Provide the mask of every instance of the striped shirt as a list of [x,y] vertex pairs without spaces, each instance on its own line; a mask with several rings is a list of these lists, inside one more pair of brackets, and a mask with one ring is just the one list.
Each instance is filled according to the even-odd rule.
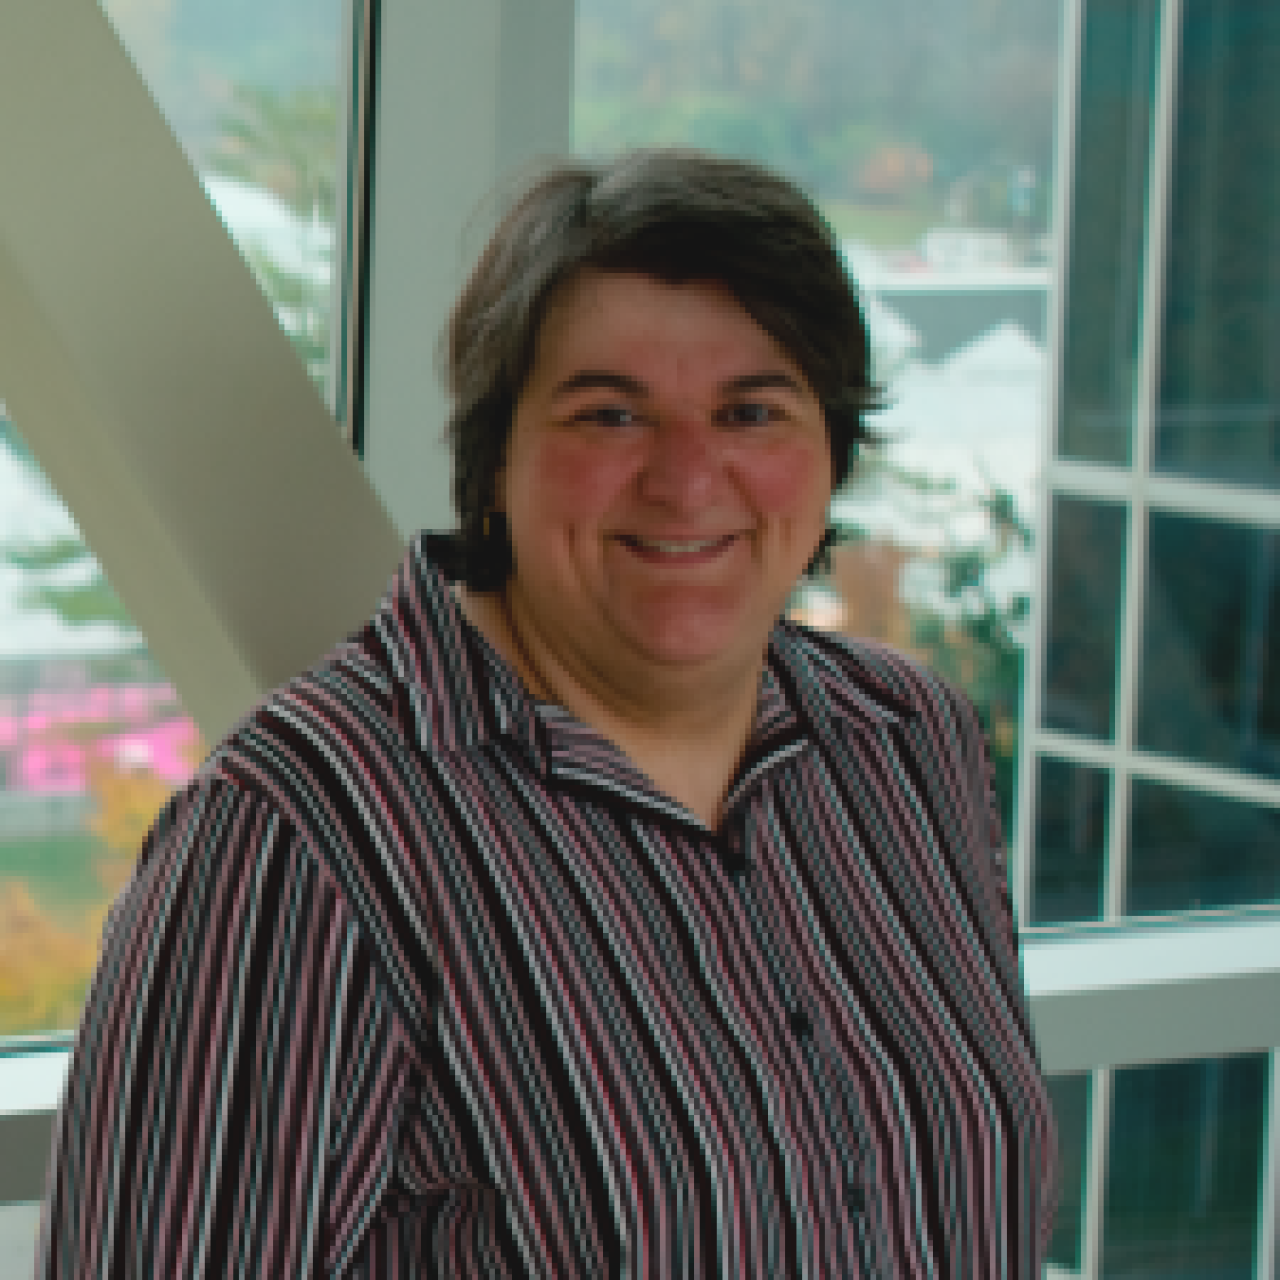
[[555,706],[533,702],[511,669],[461,615],[443,572],[447,543],[419,536],[370,624],[317,668],[270,697],[221,745],[158,821],[107,927],[61,1110],[40,1245],[39,1277],[761,1277],[1038,1278],[1053,1210],[1054,1127],[1027,1019],[983,739],[966,699],[900,654],[779,624],[771,637],[753,737],[714,832],[651,784],[614,746]]

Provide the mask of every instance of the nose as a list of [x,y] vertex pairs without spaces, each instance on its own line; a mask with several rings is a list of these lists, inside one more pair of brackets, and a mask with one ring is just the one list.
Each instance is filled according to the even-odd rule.
[[720,440],[714,424],[697,414],[688,411],[659,421],[650,435],[649,447],[641,477],[641,491],[647,499],[677,509],[689,511],[705,506],[713,497],[722,477],[724,463]]

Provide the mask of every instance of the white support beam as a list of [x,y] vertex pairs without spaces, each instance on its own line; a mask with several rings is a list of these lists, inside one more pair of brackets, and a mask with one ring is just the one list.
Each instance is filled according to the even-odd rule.
[[449,406],[434,365],[437,341],[463,281],[494,222],[494,192],[541,160],[568,155],[571,146],[575,26],[575,0],[381,0],[377,64],[365,427],[365,467],[402,533],[453,527],[449,459],[441,437]]
[[0,7],[0,396],[205,736],[213,740],[267,689],[306,665],[367,616],[398,557],[400,539],[333,423],[96,0],[41,0]]

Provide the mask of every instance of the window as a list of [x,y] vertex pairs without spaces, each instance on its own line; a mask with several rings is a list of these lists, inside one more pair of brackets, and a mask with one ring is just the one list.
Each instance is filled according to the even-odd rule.
[[[1280,191],[1264,164],[1274,147],[1275,73],[1280,66],[1280,25],[1273,7],[1244,0],[1088,0],[1076,12],[1079,40],[1069,173],[1057,411],[1045,469],[1051,523],[1045,566],[1041,681],[1033,691],[1026,790],[1030,921],[1037,926],[1098,922],[1098,938],[1134,939],[1112,954],[1122,984],[1124,948],[1147,945],[1125,919],[1190,936],[1195,912],[1228,927],[1234,910],[1273,916],[1280,899],[1280,790],[1276,783],[1275,625],[1280,591],[1274,563],[1280,509],[1255,494],[1275,485],[1277,382],[1262,348],[1276,333]],[[1085,1168],[1083,1211],[1070,1210],[1078,1241],[1054,1254],[1066,1273],[1117,1277],[1271,1277],[1275,1254],[1275,1055],[1260,1031],[1249,1052],[1098,1069],[1088,1077],[1089,1122],[1081,1128],[1080,1075],[1056,1081],[1070,1129],[1066,1157]],[[1214,1023],[1210,1004],[1192,999],[1167,1007],[1153,991],[1147,1002],[1162,1017]],[[1208,983],[1220,957],[1202,949],[1186,956]],[[1276,969],[1274,953],[1249,962]]]
[[100,1],[276,312],[278,318],[320,389],[329,388],[336,209],[340,155],[339,110],[344,0],[238,0],[217,4],[204,0],[180,0],[162,5],[129,0]]
[[202,749],[198,735],[86,548],[71,517],[47,485],[13,424],[0,414],[0,745],[0,1037],[73,1029],[93,965],[104,912],[130,873],[145,828],[169,791],[186,779]]
[[1274,70],[1280,63],[1280,21],[1271,7],[1244,0],[1183,0],[1178,5],[1092,0],[1082,9],[1063,307],[1059,409],[1046,471],[1052,521],[1046,568],[1042,675],[1033,735],[1037,786],[1032,917],[1037,924],[1280,903],[1276,825],[1280,818],[1280,690],[1276,669],[1280,508],[1255,492],[1270,487],[1280,386],[1262,348],[1276,330],[1280,191],[1264,163],[1274,144]]
[[1267,1109],[1268,1063],[1266,1054],[1125,1068],[1114,1072],[1107,1146],[1102,1275],[1120,1280],[1159,1277],[1178,1280],[1211,1275],[1217,1280],[1249,1280],[1258,1274],[1259,1192],[1264,1176],[1264,1127],[1257,1122]]

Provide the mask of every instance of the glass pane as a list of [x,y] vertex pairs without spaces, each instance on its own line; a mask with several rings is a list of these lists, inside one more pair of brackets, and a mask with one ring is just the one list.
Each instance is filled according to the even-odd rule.
[[1116,1280],[1253,1280],[1266,1120],[1267,1056],[1257,1055],[1120,1069],[1114,1075],[1103,1233],[1103,1278]]
[[1171,189],[1156,454],[1159,469],[1246,484],[1280,487],[1280,255],[1280,55],[1280,6],[1261,0],[1184,0],[1176,123],[1176,150]]
[[323,388],[328,372],[338,144],[338,94],[343,0],[102,0],[102,5],[187,154],[314,380]]
[[1101,919],[1103,909],[1105,857],[1110,796],[1110,775],[1106,770],[1067,761],[1040,758],[1036,791],[1036,819],[1033,856],[1031,924],[1043,925]]
[[1142,312],[1149,166],[1156,82],[1159,6],[1156,0],[1089,0],[1083,29],[1076,129],[1059,435],[1059,452],[1066,457],[1127,465],[1130,459]]
[[1133,780],[1131,796],[1129,860],[1125,907],[1129,914],[1150,914],[1280,901],[1280,810],[1149,781]]
[[1119,643],[1126,523],[1126,508],[1119,504],[1061,496],[1053,504],[1053,542],[1049,572],[1043,724],[1048,728],[1110,740],[1114,734],[1115,696]]
[[186,780],[202,752],[198,736],[82,542],[71,518],[46,483],[0,405],[0,1036],[73,1028],[96,957],[98,936],[107,906],[130,873],[146,828],[172,789]]
[[1057,1124],[1059,1148],[1059,1201],[1049,1253],[1049,1262],[1074,1272],[1081,1271],[1083,1245],[1091,1087],[1091,1078],[1087,1073],[1068,1076],[1051,1076],[1046,1080]]
[[1060,0],[988,0],[939,6],[929,0],[797,0],[780,5],[760,0],[579,0],[574,144],[581,154],[603,154],[632,145],[687,144],[761,161],[803,183],[836,229],[865,301],[880,378],[888,382],[891,408],[873,422],[893,443],[866,458],[833,507],[833,518],[851,540],[833,554],[833,572],[822,588],[805,591],[796,609],[807,620],[895,642],[959,681],[978,705],[990,734],[998,788],[1011,818],[1026,620],[1034,575],[1035,498],[1046,381],[1045,313],[1053,275],[1048,236],[1061,18]]
[[1280,621],[1280,532],[1168,513],[1153,513],[1150,520],[1148,584],[1145,615],[1137,739],[1139,747],[1280,778],[1280,649],[1272,621]]

